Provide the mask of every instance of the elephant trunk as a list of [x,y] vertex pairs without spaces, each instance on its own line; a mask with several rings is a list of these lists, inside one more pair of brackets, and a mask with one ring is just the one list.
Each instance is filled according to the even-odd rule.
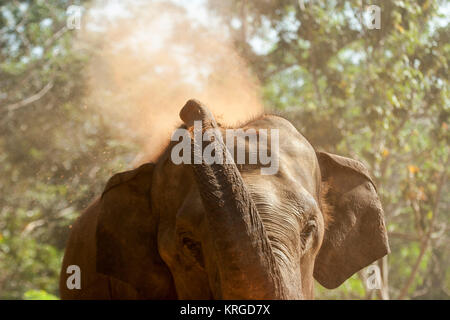
[[[278,266],[276,262],[266,233],[256,207],[231,155],[224,144],[221,133],[210,111],[196,100],[189,100],[180,113],[180,117],[189,128],[196,121],[202,121],[202,131],[208,130],[214,136],[208,143],[214,144],[215,151],[222,154],[222,163],[210,163],[203,159],[200,164],[191,164],[206,212],[206,223],[211,241],[211,245],[215,259],[218,287],[214,293],[217,298],[228,299],[282,299],[286,297]],[[196,150],[204,151],[202,139],[193,138],[193,156],[198,158],[199,154],[195,154]]]

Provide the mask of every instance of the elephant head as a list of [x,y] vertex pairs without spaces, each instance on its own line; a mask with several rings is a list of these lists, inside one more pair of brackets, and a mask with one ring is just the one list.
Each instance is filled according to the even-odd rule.
[[[382,207],[374,184],[363,164],[354,160],[323,152],[316,152],[304,137],[286,120],[273,116],[267,116],[248,122],[241,128],[254,130],[259,135],[269,135],[267,129],[277,129],[279,134],[278,151],[271,144],[266,147],[269,151],[278,153],[279,169],[274,175],[261,175],[259,170],[264,164],[236,164],[235,156],[226,148],[224,129],[217,125],[211,112],[198,101],[190,100],[181,111],[180,115],[190,135],[194,121],[201,121],[204,130],[209,129],[211,139],[195,147],[196,140],[191,138],[192,150],[191,159],[196,157],[195,151],[213,145],[223,158],[223,163],[175,164],[171,158],[171,151],[177,143],[172,142],[156,163],[145,165],[132,171],[114,176],[108,183],[100,201],[96,232],[96,272],[123,281],[134,288],[140,298],[221,299],[294,299],[313,298],[313,286],[314,278],[327,288],[335,288],[357,271],[389,253],[389,249]],[[243,144],[248,156],[252,143],[239,136]]]

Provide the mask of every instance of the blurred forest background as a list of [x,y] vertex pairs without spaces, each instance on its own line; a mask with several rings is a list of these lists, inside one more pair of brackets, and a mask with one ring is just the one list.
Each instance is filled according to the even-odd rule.
[[[288,118],[317,148],[358,159],[367,165],[377,184],[385,210],[392,253],[379,263],[383,281],[381,290],[371,290],[365,286],[367,274],[360,272],[335,290],[327,290],[317,285],[317,299],[450,299],[450,217],[449,162],[450,114],[449,81],[450,46],[449,5],[446,1],[419,0],[415,1],[392,0],[388,1],[205,0],[199,1],[226,33],[260,85],[260,94],[267,112],[276,112]],[[94,52],[102,49],[77,39],[77,30],[69,30],[67,22],[69,5],[80,5],[88,13],[91,1],[47,0],[0,0],[0,299],[57,299],[61,259],[71,223],[102,189],[109,176],[130,167],[143,142],[135,138],[121,139],[105,117],[94,105],[102,102],[90,100],[86,69]],[[366,5],[378,5],[381,9],[381,29],[371,29],[357,15]],[[169,10],[188,10],[178,1],[166,0],[161,8]]]

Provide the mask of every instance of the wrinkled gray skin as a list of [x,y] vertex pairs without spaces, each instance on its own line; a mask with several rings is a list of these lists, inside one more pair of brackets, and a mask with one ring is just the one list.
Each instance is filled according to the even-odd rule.
[[[314,278],[327,288],[335,288],[357,271],[389,253],[389,249],[381,205],[374,185],[366,169],[361,163],[354,160],[326,153],[316,152],[308,142],[287,120],[274,116],[263,116],[244,125],[242,129],[279,129],[279,171],[273,175],[261,175],[261,165],[236,165],[233,160],[228,164],[175,165],[170,158],[171,144],[155,164],[148,164],[129,172],[119,174],[110,179],[101,198],[92,204],[73,226],[62,268],[60,290],[62,299],[312,299]],[[223,132],[208,109],[195,100],[190,100],[179,114],[188,129],[195,120],[202,120],[204,128],[215,128],[218,138],[213,142],[224,148],[223,157],[230,157],[220,137]],[[67,290],[65,269],[72,264],[80,265],[82,272],[82,290]]]

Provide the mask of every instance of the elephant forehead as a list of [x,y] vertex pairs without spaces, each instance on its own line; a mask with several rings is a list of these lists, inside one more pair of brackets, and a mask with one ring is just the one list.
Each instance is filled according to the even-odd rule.
[[224,141],[228,147],[238,148],[248,153],[256,150],[267,151],[272,151],[275,147],[282,152],[290,155],[299,153],[300,152],[315,153],[313,148],[304,136],[299,133],[291,123],[284,119],[274,116],[267,116],[253,121],[240,128],[226,128],[221,130]]
[[316,201],[312,195],[299,183],[295,181],[286,180],[278,176],[270,178],[249,173],[243,173],[242,176],[253,199],[260,213],[274,214],[279,215],[284,215],[288,214],[292,218],[291,223],[295,220],[302,220],[310,214],[314,212],[318,206]]
[[[257,165],[246,164],[237,166],[242,173],[249,172],[256,175],[262,165],[259,161],[261,155],[270,155],[270,161],[277,161],[278,169],[275,174],[260,178],[271,180],[275,185],[277,180],[285,184],[298,184],[304,188],[318,200],[315,196],[318,192],[318,186],[320,182],[320,170],[316,154],[314,149],[304,136],[299,133],[291,123],[284,119],[274,116],[267,116],[249,123],[243,128],[244,132],[254,129],[259,139],[249,139],[247,135],[241,135],[238,139],[241,145],[245,146],[245,151],[247,159],[256,152],[258,153],[258,161]],[[272,134],[276,129],[278,138]],[[235,162],[238,156],[234,154]],[[267,140],[267,144],[263,143]]]

